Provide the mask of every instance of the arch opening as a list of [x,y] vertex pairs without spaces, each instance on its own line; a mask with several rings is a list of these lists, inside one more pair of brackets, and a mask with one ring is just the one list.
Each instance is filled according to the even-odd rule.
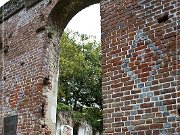
[[[58,2],[51,12],[48,19],[48,29],[49,27],[50,31],[53,31],[53,38],[50,39],[54,39],[54,37],[58,40],[59,40],[63,33],[66,27],[72,18],[78,13],[82,10],[86,8],[95,4],[101,3],[100,2],[100,0],[90,0],[92,1],[86,0],[71,0],[67,1],[63,0]],[[62,47],[60,44],[60,51]],[[101,132],[101,131],[102,130],[98,131]],[[98,14],[100,14],[99,12]],[[99,100],[98,102],[100,102]],[[58,55],[59,57],[59,54]],[[78,129],[77,130],[78,132]]]
[[92,5],[95,4],[100,3],[100,0],[67,0],[60,0],[53,9],[50,14],[48,20],[48,26],[54,30],[58,32],[58,35],[62,35],[62,34],[68,23],[76,14],[87,7]]

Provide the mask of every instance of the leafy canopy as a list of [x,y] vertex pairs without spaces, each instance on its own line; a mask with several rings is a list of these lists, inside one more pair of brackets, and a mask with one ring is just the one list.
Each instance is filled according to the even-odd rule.
[[84,34],[80,34],[77,32],[68,31],[63,34],[61,39],[60,65],[59,87],[58,98],[58,110],[64,110],[73,112],[72,116],[76,123],[77,122],[83,120],[87,120],[95,129],[99,129],[102,125],[102,97],[101,86],[102,82],[101,78],[102,74],[101,63],[101,52],[100,43],[96,41],[93,37]]

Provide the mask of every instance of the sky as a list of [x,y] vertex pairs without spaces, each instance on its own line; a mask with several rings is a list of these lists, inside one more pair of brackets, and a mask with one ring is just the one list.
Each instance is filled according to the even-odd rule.
[[[78,31],[79,33],[91,35],[96,36],[97,40],[99,40],[101,39],[101,35],[100,18],[100,5],[98,4],[94,4],[96,5],[93,5],[84,9],[81,11],[75,16],[74,16],[67,26],[66,28],[67,28],[74,31]],[[0,6],[4,5],[4,4],[8,1],[10,0],[0,0]]]

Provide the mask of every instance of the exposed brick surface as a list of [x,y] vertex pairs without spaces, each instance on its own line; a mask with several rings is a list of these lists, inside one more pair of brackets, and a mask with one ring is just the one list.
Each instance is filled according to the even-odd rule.
[[[179,118],[176,107],[179,103],[178,89],[179,75],[179,45],[178,24],[175,22],[179,19],[177,16],[178,14],[179,2],[172,0],[155,1],[141,0],[126,0],[116,1],[110,0],[101,2],[102,32],[102,49],[103,57],[102,62],[103,72],[103,76],[107,76],[111,75],[108,80],[103,80],[104,87],[109,87],[109,89],[103,89],[103,93],[107,93],[109,90],[113,94],[117,88],[121,94],[112,97],[119,99],[119,101],[110,102],[104,99],[104,104],[112,104],[106,109],[113,110],[113,105],[120,101],[119,112],[122,114],[121,119],[117,119],[118,116],[115,117],[116,122],[124,122],[118,128],[114,125],[109,125],[108,127],[104,127],[105,135],[110,134],[105,131],[114,129],[114,133],[118,133],[124,135],[166,135],[164,134],[175,135],[180,134],[178,130],[179,122]],[[164,22],[158,23],[159,19],[168,14],[168,19]],[[117,83],[122,85],[116,85]],[[119,82],[116,81],[118,78]]]
[[[56,117],[57,92],[58,78],[58,67],[59,45],[59,38],[70,19],[79,11],[88,6],[100,2],[97,0],[88,1],[74,0],[67,1],[61,0],[12,0],[0,8],[0,49],[0,135],[3,135],[3,125],[4,127],[3,118],[11,116],[18,115],[17,134],[26,135],[55,135]],[[59,17],[59,12],[62,13]]]
[[[148,0],[103,0],[100,3],[101,7],[102,45],[102,54],[103,82],[102,86],[103,98],[104,135],[176,135],[180,134],[179,124],[180,120],[178,112],[180,99],[179,96],[180,73],[179,69],[180,67],[179,60],[180,50],[178,45],[180,37],[178,34],[179,25],[177,22],[180,14],[179,9],[180,3],[175,0],[152,1]],[[1,20],[0,43],[4,44],[0,48],[0,135],[3,134],[3,119],[9,116],[18,115],[18,119],[17,134],[41,135],[46,135],[55,134],[57,86],[59,46],[59,38],[70,19],[80,10],[88,6],[99,2],[99,0],[71,0],[67,1],[63,0],[44,0],[22,1],[11,0],[7,5],[0,9],[1,13],[0,18]],[[159,23],[162,18],[168,14],[168,19]],[[2,17],[3,13],[6,16]]]

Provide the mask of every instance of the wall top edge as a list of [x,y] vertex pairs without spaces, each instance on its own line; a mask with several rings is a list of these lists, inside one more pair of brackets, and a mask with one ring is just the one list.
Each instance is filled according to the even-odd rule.
[[9,1],[2,6],[0,8],[0,23],[1,23],[9,18],[24,8],[29,8],[38,3],[43,0],[11,0]]

